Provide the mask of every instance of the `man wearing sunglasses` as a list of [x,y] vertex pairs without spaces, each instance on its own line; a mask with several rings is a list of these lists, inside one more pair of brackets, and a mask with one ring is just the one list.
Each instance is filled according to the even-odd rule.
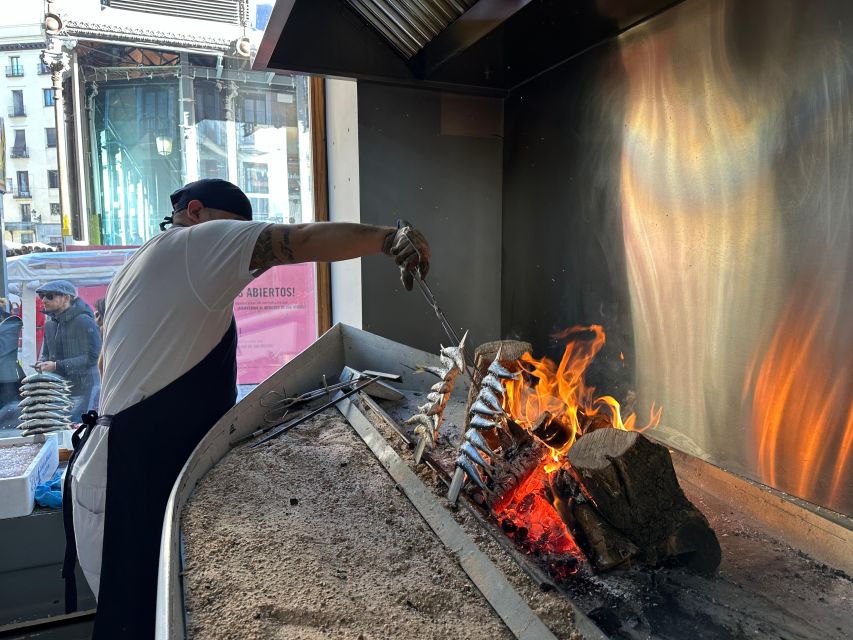
[[92,309],[79,297],[73,284],[66,280],[56,280],[41,286],[36,292],[40,299],[45,316],[44,337],[40,358],[34,367],[40,372],[56,373],[71,382],[71,393],[75,403],[71,413],[72,420],[80,421],[82,413],[96,406],[99,381],[97,363],[101,348],[101,334],[95,322]]
[[272,266],[311,261],[336,261],[383,253],[395,257],[405,288],[412,289],[414,268],[425,278],[429,264],[429,246],[418,230],[347,223],[277,224],[253,221],[250,200],[238,187],[224,180],[204,179],[187,185],[171,194],[173,212],[160,227],[166,231],[145,243],[114,278],[107,295],[104,324],[103,377],[100,417],[82,430],[82,440],[70,463],[64,491],[65,518],[73,517],[73,536],[69,536],[63,573],[67,581],[67,594],[74,595],[72,584],[76,550],[83,572],[99,601],[93,639],[153,638],[160,539],[166,503],[178,474],[198,442],[236,402],[236,327],[233,315],[233,301],[255,276]]

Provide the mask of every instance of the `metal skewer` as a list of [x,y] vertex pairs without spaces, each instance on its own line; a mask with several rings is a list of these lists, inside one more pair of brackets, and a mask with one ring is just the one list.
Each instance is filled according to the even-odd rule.
[[[439,305],[435,296],[430,287],[421,276],[417,266],[410,270],[421,292],[428,303],[433,309],[442,326],[445,333],[455,346],[459,345],[461,341],[447,317]],[[416,245],[410,238],[406,229],[411,227],[402,220],[401,222],[404,226],[402,230],[404,236],[418,256],[420,262],[421,255]],[[465,349],[462,349],[466,365],[466,371],[473,382],[473,374],[469,367],[473,367],[473,363],[469,358]]]
[[[351,389],[307,414],[289,422],[273,426],[272,429],[278,429],[251,445],[251,448],[255,448],[279,436],[325,410],[330,407],[335,405],[343,399],[348,397],[366,388],[377,381],[381,378],[393,381],[400,381],[400,376],[393,374],[389,374],[371,371],[369,372],[365,371],[364,374],[370,374],[369,377],[352,379],[345,382],[346,385],[358,383]],[[343,382],[337,384],[328,386],[329,390],[335,387],[341,389]]]

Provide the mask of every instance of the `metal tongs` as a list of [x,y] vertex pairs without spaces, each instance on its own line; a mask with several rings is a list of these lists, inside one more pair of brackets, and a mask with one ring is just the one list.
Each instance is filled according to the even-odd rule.
[[[409,269],[412,274],[417,285],[427,302],[433,309],[442,326],[445,333],[454,346],[459,345],[461,340],[454,330],[446,315],[440,307],[434,294],[429,286],[421,276],[418,267]],[[403,220],[397,221],[401,232],[418,256],[420,262],[421,255],[416,245],[409,236],[407,231],[411,229],[411,224]],[[471,367],[473,363],[469,358],[467,352],[463,349],[463,354],[467,367]],[[473,378],[469,369],[468,374]]]

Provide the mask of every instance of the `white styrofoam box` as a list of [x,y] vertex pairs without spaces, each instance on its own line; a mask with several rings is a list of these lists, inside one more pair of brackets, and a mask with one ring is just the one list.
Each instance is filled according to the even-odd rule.
[[34,496],[36,485],[50,479],[54,474],[59,464],[58,451],[58,441],[55,434],[45,434],[33,436],[0,439],[0,447],[9,447],[18,445],[43,443],[43,445],[22,475],[6,478],[0,478],[0,518],[8,518],[24,516],[29,514],[33,511],[35,503]]
[[58,445],[59,449],[73,450],[72,437],[75,431],[71,429],[62,429],[64,430],[57,431],[50,435],[55,435],[58,439]]

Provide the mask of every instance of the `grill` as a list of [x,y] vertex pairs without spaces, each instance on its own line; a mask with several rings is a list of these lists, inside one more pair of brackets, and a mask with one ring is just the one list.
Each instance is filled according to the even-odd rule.
[[[598,574],[583,566],[561,582],[549,573],[549,558],[515,551],[510,554],[540,588],[556,590],[576,607],[575,625],[588,637],[652,637],[672,639],[687,637],[727,637],[759,634],[772,628],[786,637],[809,638],[834,637],[849,616],[842,600],[853,596],[853,584],[843,574],[803,556],[801,550],[818,559],[849,570],[846,554],[853,537],[843,522],[832,522],[775,493],[727,473],[696,458],[676,451],[672,459],[684,491],[702,508],[723,540],[724,558],[720,574],[709,577],[682,570],[643,570]],[[403,373],[402,391],[405,399],[387,405],[387,412],[369,398],[350,404],[346,399],[339,407],[357,432],[361,432],[369,421],[376,428],[384,427],[386,441],[370,440],[370,447],[395,478],[386,454],[380,455],[375,447],[394,445],[402,452],[411,437],[401,425],[404,417],[412,414],[427,393],[433,378],[408,373],[419,364],[438,365],[436,356],[344,325],[337,325],[309,348],[254,390],[215,425],[193,454],[178,481],[166,511],[158,593],[158,638],[182,638],[185,616],[182,599],[180,522],[182,510],[197,484],[233,447],[246,441],[263,422],[267,409],[260,401],[269,391],[281,389],[286,380],[289,394],[298,394],[316,387],[320,378],[337,379],[346,365],[357,370],[376,370]],[[512,539],[474,501],[465,503],[500,546],[512,549]],[[461,426],[468,381],[460,377],[448,407],[448,421]],[[794,582],[772,579],[778,573],[795,577]],[[817,624],[813,630],[801,625],[802,619]],[[438,444],[433,458],[443,458]],[[798,617],[787,615],[796,607]],[[828,592],[827,580],[835,584]]]

